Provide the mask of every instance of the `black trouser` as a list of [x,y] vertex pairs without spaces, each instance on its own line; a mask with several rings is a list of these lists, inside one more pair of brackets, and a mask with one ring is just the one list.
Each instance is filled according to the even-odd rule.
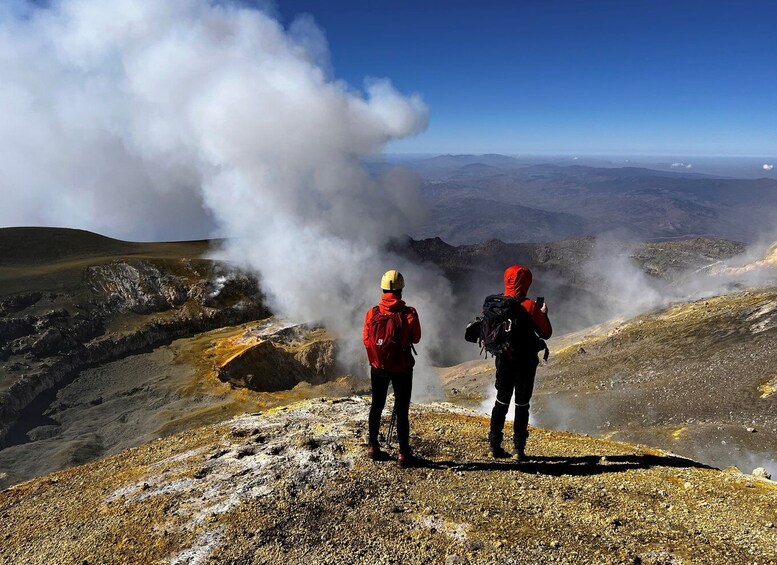
[[492,447],[500,447],[503,439],[503,429],[511,398],[515,390],[515,416],[513,432],[514,448],[521,450],[525,448],[528,432],[529,410],[537,366],[539,361],[536,353],[526,353],[524,354],[515,354],[511,357],[504,355],[497,356],[495,360],[497,397],[491,416],[489,442]]
[[396,426],[400,453],[409,454],[409,419],[408,415],[412,388],[412,370],[405,372],[390,372],[371,367],[372,399],[369,417],[369,445],[379,446],[378,437],[382,412],[386,401],[389,384],[392,384],[395,396]]

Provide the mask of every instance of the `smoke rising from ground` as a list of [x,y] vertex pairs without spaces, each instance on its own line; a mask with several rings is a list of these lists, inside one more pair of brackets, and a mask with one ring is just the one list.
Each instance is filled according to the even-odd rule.
[[[15,2],[0,10],[0,160],[4,173],[0,180],[0,225],[60,225],[83,228],[127,239],[161,239],[218,236],[230,239],[219,256],[261,273],[263,287],[276,310],[299,321],[321,321],[343,340],[347,354],[358,348],[363,311],[379,298],[378,280],[385,269],[398,268],[405,273],[408,301],[419,308],[428,346],[435,327],[444,323],[448,282],[434,271],[410,265],[381,251],[390,238],[403,234],[417,219],[421,209],[413,180],[396,172],[374,180],[361,165],[362,158],[380,152],[387,142],[418,133],[427,127],[428,111],[420,97],[400,95],[387,80],[368,79],[362,93],[332,78],[326,39],[310,17],[301,17],[286,30],[266,12],[236,4],[201,0],[120,0],[108,3],[92,0],[63,0],[46,9]],[[420,367],[422,388],[433,386],[429,362]]]

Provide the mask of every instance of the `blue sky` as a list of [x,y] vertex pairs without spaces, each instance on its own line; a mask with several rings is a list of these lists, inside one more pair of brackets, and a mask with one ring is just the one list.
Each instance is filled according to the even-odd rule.
[[395,152],[548,154],[546,153],[777,156],[777,1],[565,1],[481,2],[402,0],[276,0],[277,11],[286,25],[299,13],[310,13],[327,34],[335,76],[358,88],[366,77],[388,77],[403,93],[420,92],[431,109],[430,129],[416,138],[399,142],[388,149]]

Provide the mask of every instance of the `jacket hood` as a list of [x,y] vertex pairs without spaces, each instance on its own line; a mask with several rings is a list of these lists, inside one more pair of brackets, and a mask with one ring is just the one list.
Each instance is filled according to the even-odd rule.
[[504,294],[511,297],[524,296],[527,294],[532,281],[532,273],[527,267],[520,265],[514,265],[506,268],[504,275]]
[[379,305],[382,310],[394,312],[399,310],[405,306],[405,302],[397,297],[390,293],[384,293],[382,297]]

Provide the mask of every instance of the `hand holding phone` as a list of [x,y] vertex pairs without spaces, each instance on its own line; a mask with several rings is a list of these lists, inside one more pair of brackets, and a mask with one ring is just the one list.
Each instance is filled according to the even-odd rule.
[[547,305],[545,302],[544,297],[539,296],[541,297],[537,297],[536,302],[537,305],[543,313],[547,313]]

